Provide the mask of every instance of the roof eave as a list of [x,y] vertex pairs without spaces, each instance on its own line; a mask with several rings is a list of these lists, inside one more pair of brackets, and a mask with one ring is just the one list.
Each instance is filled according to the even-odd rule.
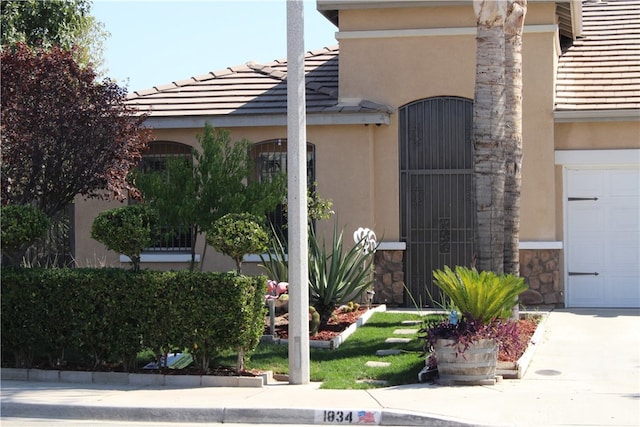
[[554,123],[560,123],[583,122],[597,122],[620,121],[640,121],[640,109],[615,109],[610,110],[558,110],[554,111]]
[[[257,127],[274,126],[287,126],[287,114],[274,114],[272,115],[226,115],[218,116],[214,115],[202,116],[149,117],[144,121],[144,125],[156,129],[174,129],[203,128],[206,122],[219,128]],[[307,114],[306,119],[307,125],[312,126],[335,125],[367,125],[371,124],[380,125],[388,125],[390,121],[390,113],[361,113],[325,113]]]

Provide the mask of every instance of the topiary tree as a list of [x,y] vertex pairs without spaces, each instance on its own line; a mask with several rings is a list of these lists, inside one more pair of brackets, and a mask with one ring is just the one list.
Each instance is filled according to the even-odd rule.
[[1,208],[0,213],[2,224],[0,240],[2,253],[6,257],[10,264],[18,265],[26,249],[35,242],[38,238],[42,237],[51,224],[49,218],[39,209],[31,205],[9,205]]
[[102,243],[109,249],[124,254],[131,259],[134,271],[139,271],[140,255],[144,248],[151,245],[153,238],[152,230],[158,220],[157,211],[145,205],[137,204],[121,207],[101,212],[93,221],[91,232],[91,237]]
[[227,214],[215,222],[212,228],[207,234],[207,243],[214,247],[218,251],[230,257],[235,261],[237,272],[241,274],[242,259],[246,254],[261,253],[268,250],[269,236],[258,218],[253,215],[246,213]]

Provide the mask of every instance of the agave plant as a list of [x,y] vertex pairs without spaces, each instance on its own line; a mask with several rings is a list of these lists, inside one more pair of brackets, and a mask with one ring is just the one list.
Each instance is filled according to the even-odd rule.
[[342,231],[338,232],[337,225],[334,224],[332,244],[328,249],[324,239],[319,243],[314,231],[310,229],[309,240],[309,291],[310,303],[320,315],[321,325],[325,325],[336,307],[360,296],[373,282],[372,272],[373,252],[364,251],[362,241],[357,242],[353,247],[345,251]]
[[496,319],[509,317],[512,308],[517,301],[518,295],[528,288],[523,279],[509,274],[505,275],[498,275],[493,272],[487,271],[478,272],[474,269],[458,266],[453,271],[447,266],[442,270],[434,270],[434,283],[448,296],[459,311],[467,320],[480,322],[487,325]]
[[260,253],[261,263],[259,266],[265,270],[268,277],[278,283],[283,282],[288,282],[288,262],[287,249],[273,225],[271,223],[270,243],[270,247],[267,254]]

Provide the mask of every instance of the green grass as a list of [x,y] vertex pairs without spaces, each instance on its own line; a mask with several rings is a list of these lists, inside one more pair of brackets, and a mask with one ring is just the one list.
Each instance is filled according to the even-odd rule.
[[[356,330],[347,340],[334,350],[310,348],[310,379],[314,382],[322,382],[321,388],[330,389],[364,389],[382,387],[374,382],[357,382],[362,380],[375,381],[386,381],[386,386],[417,383],[417,373],[425,366],[425,358],[422,354],[423,341],[416,335],[393,335],[395,329],[419,329],[421,325],[402,325],[403,320],[424,320],[428,317],[410,313],[397,313],[379,312],[373,314],[367,323]],[[288,347],[284,345],[267,344],[261,343],[251,356],[247,365],[248,369],[268,370],[282,374],[288,374]],[[388,344],[384,342],[388,337],[413,337],[409,343]],[[376,350],[397,349],[403,350],[402,354],[387,356],[376,356]],[[367,361],[391,362],[390,367],[365,367]],[[232,356],[216,360],[218,365],[233,365],[235,361]]]

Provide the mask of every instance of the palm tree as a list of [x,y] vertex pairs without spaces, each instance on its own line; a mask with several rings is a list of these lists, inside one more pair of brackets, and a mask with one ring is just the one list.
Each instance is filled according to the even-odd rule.
[[521,179],[522,149],[522,33],[527,7],[527,0],[508,0],[505,24],[505,65],[506,87],[505,138],[505,154],[506,168],[504,198],[504,214],[505,218],[504,239],[504,272],[518,277],[520,268],[518,243],[519,245]]
[[504,138],[505,80],[504,62],[505,58],[505,45],[504,26],[507,0],[474,0],[473,4],[477,22],[477,37],[475,100],[473,117],[474,173],[476,212],[476,267],[480,270],[486,270],[501,274],[504,267],[504,195],[505,173]]

